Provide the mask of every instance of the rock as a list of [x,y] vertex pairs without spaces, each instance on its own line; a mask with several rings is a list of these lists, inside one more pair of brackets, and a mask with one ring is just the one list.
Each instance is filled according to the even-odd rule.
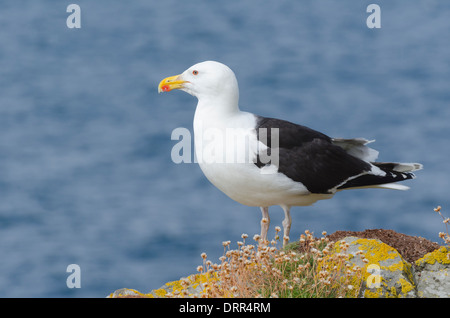
[[107,298],[143,298],[148,297],[137,290],[125,288],[121,288],[110,294]]
[[389,246],[394,248],[402,255],[403,259],[412,264],[417,260],[421,258],[427,253],[432,252],[440,247],[440,245],[436,243],[419,236],[411,236],[388,229],[367,229],[363,231],[338,231],[326,236],[330,240],[336,242],[346,237],[354,237],[370,239],[378,239]]
[[[450,248],[442,246],[435,250],[426,254],[414,262],[409,262],[405,260],[398,250],[378,239],[374,239],[354,237],[346,237],[335,243],[336,253],[345,253],[349,255],[350,266],[359,266],[362,270],[362,276],[357,284],[362,286],[358,297],[370,298],[379,297],[400,297],[409,298],[416,297],[450,298]],[[209,283],[217,280],[217,276],[205,273],[191,275],[176,281],[170,282],[158,289],[153,290],[149,293],[144,294],[132,289],[125,288],[117,290],[107,297],[113,298],[134,297],[202,297]],[[348,246],[345,250],[339,250],[342,242],[346,242]]]
[[169,282],[157,289],[155,289],[145,294],[132,289],[124,288],[117,290],[108,296],[108,298],[136,298],[140,297],[157,298],[169,298],[173,297],[192,298],[199,298],[204,294],[207,283],[213,280],[217,280],[216,275],[207,273],[201,274],[194,274],[187,277],[183,277],[178,280]]
[[416,262],[416,272],[414,276],[417,287],[417,293],[419,297],[434,298],[450,298],[450,254],[448,248],[444,247],[440,247],[438,250],[427,254]]
[[212,279],[217,279],[206,272],[202,274],[194,274],[187,277],[184,277],[177,281],[174,281],[167,283],[159,289],[153,290],[149,294],[156,298],[159,297],[183,297],[188,298],[201,297],[204,292],[205,284]]
[[[355,237],[348,237],[336,243],[336,247],[343,241],[349,244],[348,249],[343,253],[350,254],[349,262],[362,268],[362,278],[360,296],[368,298],[379,297],[404,297],[408,298],[412,297],[416,297],[411,264],[405,261],[398,251],[377,239],[363,239]],[[362,252],[363,257],[358,256]]]
[[[434,298],[446,298],[450,297],[450,253],[448,248],[443,246],[436,250],[427,254],[412,264],[404,260],[397,250],[387,245],[376,239],[363,239],[355,237],[348,237],[336,243],[344,241],[350,245],[345,253],[351,254],[350,262],[362,268],[363,272],[362,285],[360,293],[361,297],[369,298],[380,297],[402,297],[409,298],[413,297]],[[362,251],[368,262],[364,263],[361,258],[356,256],[358,251]]]

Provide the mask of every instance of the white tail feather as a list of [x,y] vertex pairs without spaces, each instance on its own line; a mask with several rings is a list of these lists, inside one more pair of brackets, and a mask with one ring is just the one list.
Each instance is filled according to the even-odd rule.
[[410,189],[410,187],[402,185],[395,183],[386,183],[388,184],[372,185],[366,186],[354,187],[343,189],[338,189],[337,191],[349,190],[352,189],[352,190],[359,189],[371,189],[369,188],[376,189],[389,189],[396,190],[405,191]]
[[398,163],[393,170],[397,172],[410,172],[420,170],[423,168],[423,165],[418,163]]
[[410,187],[403,185],[402,185],[395,183],[389,183],[387,184],[383,184],[376,186],[373,187],[376,188],[389,189],[405,191],[410,189]]

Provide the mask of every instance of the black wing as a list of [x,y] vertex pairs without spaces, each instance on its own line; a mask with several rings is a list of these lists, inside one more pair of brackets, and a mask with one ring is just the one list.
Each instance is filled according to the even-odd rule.
[[280,136],[279,140],[279,144],[280,148],[284,148],[288,149],[300,146],[304,143],[310,142],[315,139],[322,139],[330,143],[332,139],[326,135],[310,128],[287,121],[273,118],[269,118],[258,116],[257,119],[257,132],[259,140],[260,129],[267,129],[267,142],[264,140],[260,140],[263,142],[269,147],[271,147],[271,128],[278,128]]
[[[279,165],[278,172],[282,173],[295,181],[300,182],[312,193],[330,193],[331,190],[343,184],[348,180],[365,173],[371,171],[371,165],[367,162],[350,155],[342,148],[333,144],[331,138],[326,135],[307,127],[282,120],[272,118],[258,117],[257,126],[256,128],[258,139],[269,147],[271,147],[271,128],[279,128]],[[260,140],[260,128],[267,128],[267,140]],[[264,164],[258,159],[256,165],[261,168]]]

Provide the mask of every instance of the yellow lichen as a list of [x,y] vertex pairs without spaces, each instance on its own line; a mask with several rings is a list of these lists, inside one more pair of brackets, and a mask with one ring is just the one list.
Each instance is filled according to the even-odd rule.
[[364,251],[366,258],[370,261],[374,261],[371,263],[378,263],[383,260],[393,259],[399,255],[397,251],[393,248],[386,244],[377,241],[372,239],[358,239],[353,242],[353,244],[360,244],[359,249]]
[[[181,297],[186,296],[188,297],[193,296],[188,290],[189,287],[195,289],[201,284],[209,283],[218,280],[216,273],[204,273],[200,274],[196,274],[179,280],[166,283],[165,287],[151,291],[153,292],[145,295],[149,297],[155,297],[153,296],[164,298],[170,296],[168,295],[174,296],[176,295]],[[201,293],[205,292],[204,288]]]
[[448,265],[450,264],[450,260],[448,256],[449,255],[449,251],[448,250],[445,246],[441,246],[440,248],[432,252],[427,254],[423,257],[420,259],[416,261],[416,265],[421,266],[419,265],[424,265],[424,263],[431,264],[431,265],[436,263],[437,262],[444,265]]
[[167,292],[165,289],[161,288],[153,291],[156,296],[159,297],[166,297],[164,296],[168,293]]
[[382,296],[382,292],[383,292],[382,288],[379,288],[375,289],[366,289],[364,292],[364,297],[367,298],[380,298]]
[[119,290],[114,293],[112,293],[106,298],[113,298],[132,297],[153,297],[153,295],[150,295],[144,294],[134,289],[133,289],[124,288]]
[[[382,277],[384,276],[378,277],[382,287],[378,288],[367,288],[364,292],[364,297],[370,298],[377,297],[395,297],[404,296],[416,287],[411,282],[413,281],[412,266],[403,259],[396,249],[386,244],[374,239],[357,239],[350,243],[350,245],[358,245],[358,250],[362,251],[366,261],[362,270],[363,275],[362,280],[367,282],[367,280],[371,278],[372,272],[368,270],[368,266],[371,265],[379,266],[379,270],[394,272],[399,271],[408,277],[401,277],[398,281],[389,283]],[[394,260],[398,258],[398,262],[390,264],[385,261]]]
[[408,281],[402,278],[401,277],[399,281],[401,285],[402,294],[406,294],[415,288],[415,286]]

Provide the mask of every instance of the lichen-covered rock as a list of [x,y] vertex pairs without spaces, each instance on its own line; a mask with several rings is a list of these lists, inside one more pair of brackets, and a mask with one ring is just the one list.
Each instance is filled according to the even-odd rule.
[[207,283],[213,280],[217,280],[217,276],[215,274],[203,273],[201,274],[194,274],[187,277],[180,278],[180,280],[168,282],[163,286],[148,293],[142,293],[133,289],[124,288],[117,290],[108,296],[108,298],[125,298],[138,297],[161,298],[170,298],[174,297],[187,298],[198,298],[205,294],[205,288],[207,287]]
[[[345,252],[350,255],[349,263],[350,262],[362,268],[363,273],[360,296],[368,298],[379,297],[416,297],[416,293],[412,271],[412,266],[404,260],[397,250],[389,246],[377,239],[363,239],[355,237],[348,237],[343,239],[349,245]],[[364,257],[360,257],[361,253]]]
[[[415,268],[402,257],[396,249],[376,239],[367,239],[355,237],[347,237],[335,243],[335,253],[344,253],[348,255],[349,268],[360,267],[362,271],[362,275],[355,276],[355,281],[350,282],[352,286],[361,286],[359,297],[371,298],[376,297],[450,297],[450,247],[442,247],[426,255],[415,262]],[[170,282],[159,288],[147,293],[142,293],[133,289],[122,288],[109,295],[110,298],[137,297],[165,298],[172,297],[201,297],[207,295],[208,284],[213,284],[218,281],[218,276],[213,273],[203,273],[188,276],[179,280]],[[326,256],[322,262],[327,262]]]
[[159,289],[153,290],[148,294],[154,297],[187,297],[185,298],[201,297],[205,293],[205,289],[208,283],[212,280],[216,280],[217,278],[214,274],[205,273],[201,274],[194,274],[187,277],[184,277],[177,281],[167,283]]
[[450,298],[450,254],[448,248],[444,247],[440,247],[439,249],[431,253],[426,254],[424,257],[416,261],[417,271],[416,269],[415,279],[417,286],[417,292],[419,297],[434,298]]
[[120,288],[122,289],[119,289],[110,294],[107,298],[142,298],[149,297],[144,294],[136,290],[132,289],[124,288]]

